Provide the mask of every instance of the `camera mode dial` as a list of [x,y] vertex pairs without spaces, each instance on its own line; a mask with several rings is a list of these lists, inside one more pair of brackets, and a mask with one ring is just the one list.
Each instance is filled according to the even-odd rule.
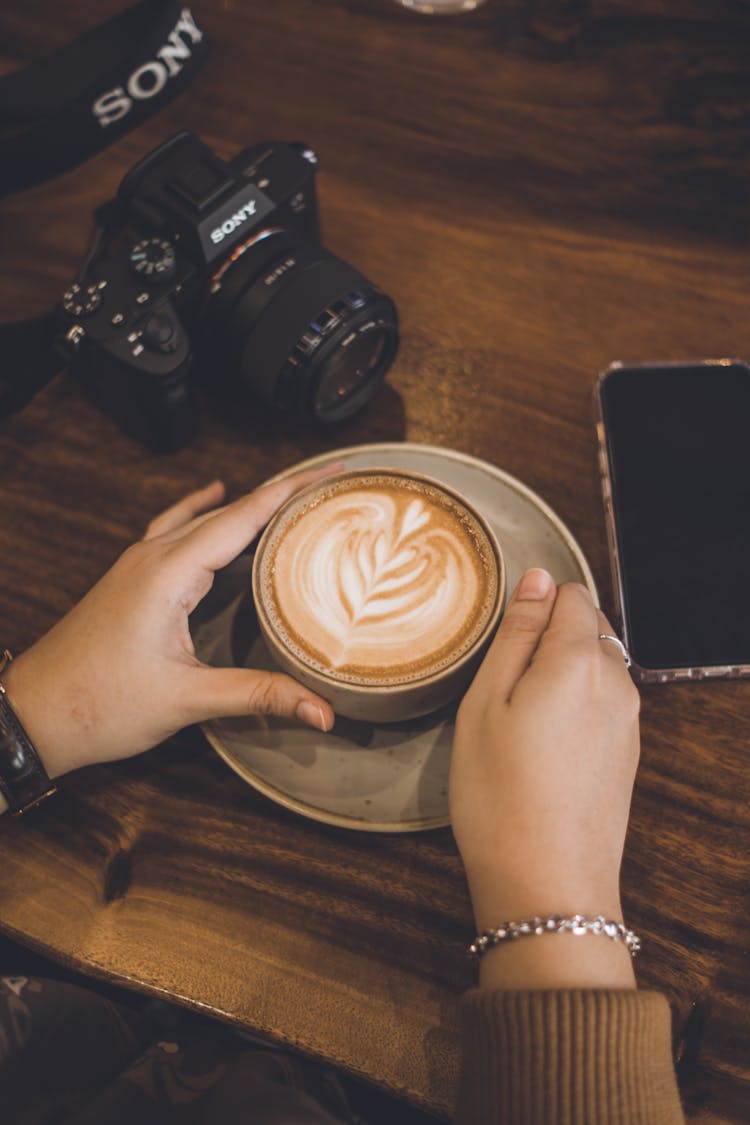
[[153,237],[138,241],[130,252],[130,264],[136,274],[154,281],[168,281],[173,277],[175,270],[175,253],[172,244],[167,240]]
[[62,305],[66,312],[72,316],[77,317],[89,316],[97,310],[101,304],[103,299],[102,291],[106,285],[105,280],[86,286],[74,282],[64,294],[62,300]]

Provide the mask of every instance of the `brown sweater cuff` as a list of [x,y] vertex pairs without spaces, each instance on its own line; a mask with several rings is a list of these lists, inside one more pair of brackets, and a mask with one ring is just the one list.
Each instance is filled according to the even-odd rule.
[[631,990],[509,991],[471,990],[462,1000],[464,1054],[455,1125],[648,1125],[684,1125],[671,1056],[670,1010],[666,999],[659,993]]

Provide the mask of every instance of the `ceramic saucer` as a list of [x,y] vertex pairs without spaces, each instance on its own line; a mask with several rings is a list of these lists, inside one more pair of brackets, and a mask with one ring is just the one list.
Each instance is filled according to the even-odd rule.
[[[374,832],[406,832],[449,825],[448,772],[455,706],[417,721],[379,726],[338,718],[333,730],[326,735],[287,720],[265,717],[215,720],[202,725],[203,732],[214,749],[240,777],[274,801],[309,818],[345,828]],[[347,468],[375,467],[411,470],[436,478],[458,490],[483,513],[495,530],[505,555],[510,591],[528,565],[547,568],[558,583],[571,580],[585,583],[597,601],[593,577],[581,549],[566,526],[541,498],[518,480],[489,463],[452,450],[409,443],[381,443],[334,450],[287,469],[273,480],[334,460],[343,460]],[[190,623],[197,653],[202,660],[217,666],[275,667],[259,634],[250,592],[251,556],[244,555],[216,575],[215,585]]]

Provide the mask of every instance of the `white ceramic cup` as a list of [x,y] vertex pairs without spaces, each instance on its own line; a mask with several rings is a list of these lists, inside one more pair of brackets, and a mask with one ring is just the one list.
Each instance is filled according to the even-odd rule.
[[[253,563],[252,588],[260,630],[271,654],[282,669],[329,701],[337,714],[374,723],[395,722],[427,714],[456,699],[467,688],[495,632],[504,608],[506,589],[505,565],[498,540],[485,518],[454,489],[423,475],[386,468],[353,470],[317,481],[292,497],[271,520],[258,545]],[[378,659],[383,664],[373,672],[370,662]],[[294,615],[288,613],[290,603],[295,602]]]

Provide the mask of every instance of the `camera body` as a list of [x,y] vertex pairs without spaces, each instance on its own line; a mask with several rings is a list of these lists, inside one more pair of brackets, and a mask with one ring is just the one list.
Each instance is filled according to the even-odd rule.
[[272,143],[252,145],[226,163],[191,133],[183,131],[149,154],[123,178],[116,199],[97,210],[99,242],[76,281],[65,293],[60,306],[58,339],[88,394],[104,412],[150,449],[178,450],[194,436],[198,420],[197,369],[204,388],[221,397],[254,396],[275,409],[330,421],[351,414],[373,395],[394,358],[398,344],[396,311],[391,300],[356,270],[320,246],[315,184],[316,156],[303,145]]

